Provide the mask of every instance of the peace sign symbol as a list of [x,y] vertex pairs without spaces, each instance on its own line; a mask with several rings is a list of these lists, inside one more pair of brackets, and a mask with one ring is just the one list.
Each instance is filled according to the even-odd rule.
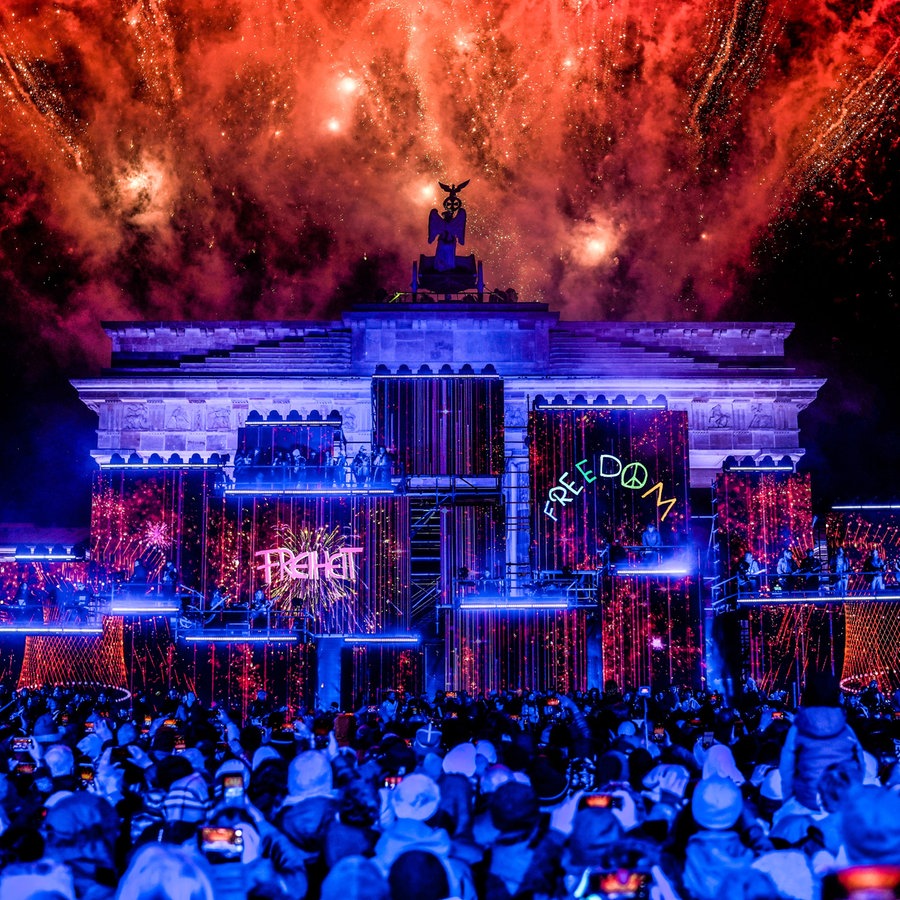
[[622,471],[620,481],[623,487],[635,490],[642,488],[647,482],[649,473],[647,469],[642,463],[636,462],[632,462],[625,466]]

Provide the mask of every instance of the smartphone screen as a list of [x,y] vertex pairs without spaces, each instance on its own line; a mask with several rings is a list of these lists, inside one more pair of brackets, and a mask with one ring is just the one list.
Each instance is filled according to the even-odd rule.
[[648,897],[652,881],[650,873],[623,869],[614,871],[590,870],[586,872],[574,895],[577,898],[598,898],[598,900],[643,900]]
[[611,793],[585,793],[579,798],[578,805],[578,810],[594,808],[623,809],[623,803],[622,797]]
[[203,853],[215,859],[225,861],[234,860],[239,861],[242,855],[243,847],[243,840],[241,828],[225,827],[202,827],[199,832],[200,846]]
[[877,865],[856,866],[823,876],[821,900],[889,900],[900,897],[900,871],[896,866]]
[[244,786],[243,775],[231,773],[223,776],[223,798],[226,804],[237,804],[243,802],[244,792]]

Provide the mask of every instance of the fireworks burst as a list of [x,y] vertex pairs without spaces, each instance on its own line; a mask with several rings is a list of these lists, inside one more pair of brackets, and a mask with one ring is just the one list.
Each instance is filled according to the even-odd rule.
[[[357,585],[348,579],[320,577],[316,571],[316,577],[297,579],[282,576],[274,579],[269,586],[270,598],[275,609],[298,612],[315,620],[328,630],[354,630],[348,624],[356,625]],[[296,531],[286,524],[281,524],[277,530],[280,546],[290,551],[295,557],[311,554],[320,561],[345,549],[346,545],[343,533],[339,527],[314,529],[303,526]]]
[[161,521],[147,523],[144,534],[144,539],[147,545],[155,549],[164,550],[171,546],[172,536],[168,524]]
[[514,285],[523,299],[546,299],[576,315],[617,318],[713,316],[729,296],[760,232],[877,143],[874,138],[894,126],[900,90],[896,0],[844,5],[787,0],[697,0],[676,5],[630,0],[612,4],[483,0],[457,0],[449,7],[394,0],[343,3],[243,0],[223,6],[200,0],[60,4],[42,1],[8,4],[0,14],[0,153],[11,211],[6,246],[16,247],[37,221],[44,255],[66,261],[52,292],[43,290],[13,252],[0,257],[5,276],[50,325],[47,338],[70,343],[71,353],[103,359],[100,318],[260,318],[320,314],[334,298],[408,285],[408,264],[423,248],[425,215],[436,202],[436,181],[469,179],[470,240],[495,287]]

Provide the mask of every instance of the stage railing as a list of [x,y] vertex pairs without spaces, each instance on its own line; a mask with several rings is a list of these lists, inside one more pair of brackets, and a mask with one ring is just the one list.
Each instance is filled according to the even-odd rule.
[[876,601],[900,601],[900,583],[894,573],[882,573],[882,586],[877,585],[873,572],[861,568],[841,575],[825,571],[817,573],[796,572],[789,575],[781,575],[764,570],[757,575],[744,578],[736,576],[713,582],[710,587],[714,610],[724,611],[737,605],[756,605],[792,603],[822,603]]

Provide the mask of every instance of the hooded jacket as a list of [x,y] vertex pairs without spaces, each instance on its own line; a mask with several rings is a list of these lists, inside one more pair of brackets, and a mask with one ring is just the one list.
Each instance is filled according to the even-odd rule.
[[863,749],[856,735],[847,723],[844,710],[835,706],[808,706],[799,710],[787,734],[781,755],[779,767],[782,779],[782,789],[785,800],[793,796],[808,809],[815,810],[819,808],[817,796],[819,782],[827,767],[837,763],[855,763],[863,773]]
[[714,900],[719,893],[720,887],[733,871],[747,867],[753,862],[754,856],[752,851],[743,844],[738,834],[731,830],[702,830],[691,837],[688,842],[686,851],[683,884],[690,897],[696,900]]

